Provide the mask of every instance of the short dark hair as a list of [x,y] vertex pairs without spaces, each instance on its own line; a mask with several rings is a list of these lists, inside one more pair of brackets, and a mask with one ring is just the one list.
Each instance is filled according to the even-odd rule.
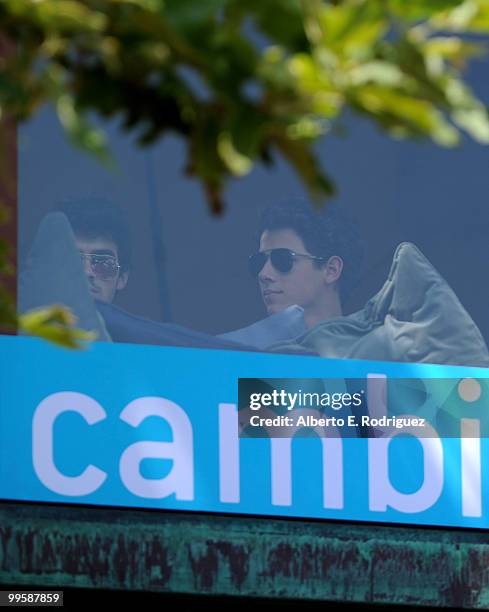
[[75,235],[88,239],[103,238],[112,240],[117,247],[119,262],[122,271],[128,271],[131,264],[131,246],[128,225],[120,208],[105,198],[97,196],[84,196],[62,201],[55,207],[55,211],[60,212],[66,215]]
[[364,245],[356,224],[335,204],[328,203],[319,209],[315,207],[305,199],[297,198],[278,202],[265,209],[262,215],[259,230],[259,237],[267,230],[292,229],[302,240],[307,250],[310,254],[328,259],[334,255],[338,256],[343,260],[344,266],[338,284],[341,300],[346,299],[357,284],[360,279],[364,253]]

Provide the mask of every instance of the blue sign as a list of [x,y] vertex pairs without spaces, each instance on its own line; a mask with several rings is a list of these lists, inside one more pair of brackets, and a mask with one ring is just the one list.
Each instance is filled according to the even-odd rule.
[[460,419],[461,436],[449,438],[396,435],[386,438],[307,438],[287,439],[243,438],[238,435],[238,378],[366,378],[370,375],[403,378],[488,378],[487,370],[475,368],[325,359],[315,357],[104,343],[95,343],[85,351],[67,351],[33,338],[0,337],[2,384],[0,392],[0,497],[5,499],[231,513],[485,528],[489,527],[488,488],[489,442],[477,434],[477,418]]

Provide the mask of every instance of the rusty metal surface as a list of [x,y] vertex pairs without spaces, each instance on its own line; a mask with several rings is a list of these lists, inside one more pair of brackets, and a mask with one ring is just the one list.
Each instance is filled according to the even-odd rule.
[[197,594],[219,594],[263,597],[479,608],[489,608],[489,533],[343,524],[158,512],[0,503],[0,582],[6,584],[111,588]]

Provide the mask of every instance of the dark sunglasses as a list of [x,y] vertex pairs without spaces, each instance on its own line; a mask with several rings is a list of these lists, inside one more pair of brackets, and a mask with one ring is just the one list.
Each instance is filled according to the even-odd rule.
[[82,263],[83,265],[85,261],[88,261],[91,269],[95,276],[102,280],[109,280],[115,278],[119,272],[120,266],[117,261],[116,257],[111,255],[80,252]]
[[257,276],[263,268],[269,258],[274,269],[280,273],[284,274],[289,273],[292,269],[296,258],[301,257],[321,262],[325,262],[326,258],[311,255],[298,253],[286,248],[278,248],[264,251],[260,251],[250,256],[248,261],[250,273],[254,276]]

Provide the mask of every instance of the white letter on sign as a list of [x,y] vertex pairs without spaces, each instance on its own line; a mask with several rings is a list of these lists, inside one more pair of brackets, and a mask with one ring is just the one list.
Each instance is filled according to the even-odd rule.
[[33,418],[33,440],[32,453],[34,470],[41,481],[46,487],[55,492],[67,496],[78,496],[89,495],[99,488],[106,479],[107,474],[93,465],[89,465],[79,476],[71,477],[63,475],[54,464],[53,453],[53,425],[58,416],[65,412],[75,412],[81,415],[90,426],[104,419],[107,415],[100,404],[90,397],[81,393],[71,392],[58,392],[47,397],[38,405]]
[[[425,429],[431,437],[419,437],[416,433],[416,428],[407,427],[394,433],[390,437],[368,439],[369,455],[368,467],[369,477],[370,510],[375,511],[385,512],[388,506],[404,513],[418,513],[430,508],[438,499],[442,492],[444,480],[443,469],[443,449],[442,444],[435,430],[430,426],[426,424]],[[423,449],[423,482],[419,489],[412,493],[403,493],[394,488],[389,478],[389,446],[392,438],[401,433],[410,433],[417,438]],[[402,415],[408,418],[413,415]]]
[[[174,493],[178,500],[194,500],[194,492],[193,434],[191,424],[185,411],[175,403],[160,397],[144,397],[135,400],[128,404],[121,413],[120,418],[133,427],[137,427],[148,417],[155,416],[165,419],[169,424],[172,430],[173,442],[155,442],[151,441],[137,442],[129,446],[123,453],[120,460],[120,476],[127,489],[139,497],[156,499],[166,497]],[[148,479],[143,477],[140,472],[140,465],[143,459],[173,459],[173,465],[170,474],[160,479]]]

